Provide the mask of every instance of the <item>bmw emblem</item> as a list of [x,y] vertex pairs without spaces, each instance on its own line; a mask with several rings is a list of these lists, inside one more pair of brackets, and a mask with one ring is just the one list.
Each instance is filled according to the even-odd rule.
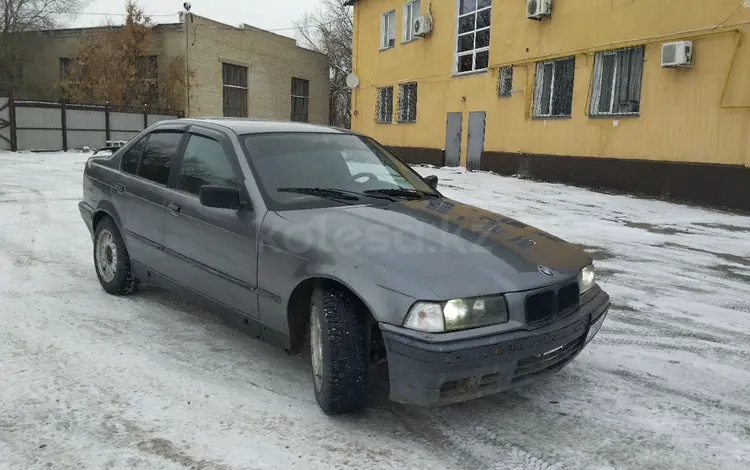
[[548,267],[543,265],[539,265],[538,267],[538,271],[542,274],[548,277],[552,277],[554,276],[554,272]]

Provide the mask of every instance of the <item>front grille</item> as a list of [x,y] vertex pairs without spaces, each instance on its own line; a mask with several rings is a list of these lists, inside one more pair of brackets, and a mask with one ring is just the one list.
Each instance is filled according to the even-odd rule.
[[552,291],[547,291],[537,294],[531,295],[526,298],[526,312],[527,322],[530,324],[542,323],[551,319],[555,312],[555,293]]
[[580,290],[578,284],[575,283],[561,288],[558,292],[558,310],[561,317],[567,314],[572,313],[572,309],[578,306],[580,298]]
[[551,290],[533,294],[528,296],[525,303],[527,324],[534,326],[546,323],[552,320],[557,316],[561,318],[565,317],[574,312],[580,301],[579,287],[577,283],[573,283],[562,287],[558,291]]
[[581,339],[579,338],[564,345],[560,348],[551,352],[534,356],[520,360],[517,364],[512,382],[523,380],[548,372],[552,371],[561,366],[577,352],[581,343]]

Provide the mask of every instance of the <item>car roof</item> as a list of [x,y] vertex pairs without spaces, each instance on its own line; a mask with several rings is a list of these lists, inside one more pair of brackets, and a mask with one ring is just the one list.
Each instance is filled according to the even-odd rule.
[[305,133],[352,134],[348,130],[342,129],[327,126],[297,122],[264,120],[249,118],[228,118],[213,117],[209,118],[185,118],[181,119],[160,121],[157,126],[167,125],[206,124],[227,128],[239,135],[246,134],[269,133],[284,133],[288,132]]

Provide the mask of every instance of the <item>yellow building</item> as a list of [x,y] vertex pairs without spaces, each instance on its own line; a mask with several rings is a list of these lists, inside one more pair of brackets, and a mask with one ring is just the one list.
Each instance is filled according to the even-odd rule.
[[353,129],[375,137],[408,162],[456,165],[529,177],[707,203],[750,210],[750,0],[348,0],[354,7],[353,69],[360,80],[352,95]]

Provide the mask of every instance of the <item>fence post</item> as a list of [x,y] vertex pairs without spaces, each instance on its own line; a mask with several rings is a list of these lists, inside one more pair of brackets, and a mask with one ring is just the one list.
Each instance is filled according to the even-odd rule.
[[108,102],[106,102],[105,107],[105,141],[109,141],[111,140],[110,119],[110,107]]
[[10,96],[9,108],[10,126],[10,130],[11,150],[15,152],[18,150],[17,139],[16,107],[14,93],[11,89]]
[[148,110],[147,105],[144,105],[144,110],[143,114],[144,118],[144,131],[147,127],[148,129]]
[[67,125],[67,120],[66,105],[64,101],[61,104],[61,117],[62,137],[62,141],[63,151],[68,151]]

